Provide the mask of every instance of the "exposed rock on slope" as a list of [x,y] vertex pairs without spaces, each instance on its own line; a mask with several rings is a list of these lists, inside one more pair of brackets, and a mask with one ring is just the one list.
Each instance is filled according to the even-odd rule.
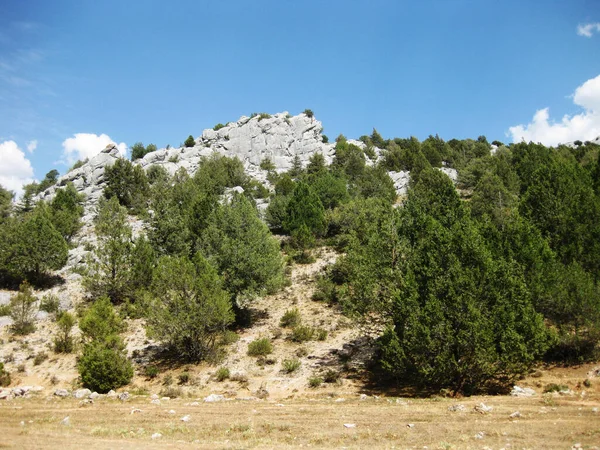
[[[216,152],[225,156],[239,158],[244,164],[247,174],[266,183],[266,171],[260,169],[260,164],[265,158],[269,158],[279,173],[291,168],[294,158],[298,157],[303,166],[307,164],[312,154],[321,153],[328,164],[332,162],[335,152],[335,144],[323,143],[322,126],[321,122],[303,113],[296,116],[291,116],[285,112],[266,117],[262,115],[253,117],[242,116],[237,122],[230,122],[219,130],[207,129],[196,139],[194,147],[164,148],[147,154],[141,159],[134,162],[145,169],[155,165],[163,166],[169,173],[173,174],[182,167],[191,175],[195,174],[202,158]],[[77,190],[85,194],[88,207],[94,205],[102,193],[104,186],[104,168],[113,164],[120,156],[115,144],[110,144],[99,154],[79,168],[71,171],[59,179],[58,183],[42,193],[39,197],[46,199],[52,198],[57,188],[72,181]],[[410,177],[408,172],[389,172],[399,195],[405,194]],[[374,147],[375,156],[374,160],[367,159],[367,164],[371,165],[378,161],[381,156],[381,150]],[[456,170],[447,168],[440,169],[456,182]],[[348,142],[364,149],[365,145],[362,141],[349,140]]]

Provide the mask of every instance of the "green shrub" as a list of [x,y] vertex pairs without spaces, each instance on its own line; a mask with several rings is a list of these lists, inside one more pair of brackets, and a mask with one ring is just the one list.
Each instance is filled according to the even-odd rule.
[[326,330],[322,328],[318,328],[317,330],[316,328],[316,339],[319,341],[325,341],[327,338],[328,334],[327,330]]
[[225,380],[230,378],[230,370],[226,367],[222,367],[217,370],[217,371],[215,375],[215,379],[219,382],[221,382]]
[[318,387],[323,383],[323,379],[322,378],[317,376],[312,376],[314,377],[310,377],[308,381],[309,387],[313,388],[317,388]]
[[94,391],[101,393],[105,393],[129,383],[133,376],[133,368],[124,351],[122,345],[109,345],[99,342],[94,342],[85,346],[83,353],[78,363],[78,368],[82,383],[86,387]]
[[0,305],[0,317],[2,316],[6,316],[10,315],[10,305],[8,304],[4,304],[6,305]]
[[339,372],[332,369],[329,369],[324,373],[323,378],[324,382],[329,383],[334,383],[338,381],[340,377],[341,376]]
[[560,385],[555,383],[551,383],[551,384],[546,385],[543,391],[545,393],[559,392],[568,391],[569,389],[567,385]]
[[21,335],[28,334],[35,330],[34,322],[36,313],[35,307],[36,299],[30,286],[27,282],[23,282],[20,287],[18,293],[11,298],[10,303],[10,313],[13,323],[11,328],[13,333]]
[[305,109],[303,113],[308,117],[311,118],[315,117],[314,116],[314,114],[312,110],[310,109]]
[[293,328],[290,337],[292,341],[301,343],[312,340],[314,336],[315,332],[314,328],[308,326],[300,325]]
[[189,148],[190,147],[194,147],[195,143],[195,140],[193,136],[191,135],[190,134],[186,140],[185,139],[184,146]]
[[258,120],[268,119],[272,117],[270,114],[266,113],[260,113],[259,116]]
[[149,379],[155,379],[159,374],[159,370],[157,366],[152,365],[150,366],[146,366],[144,369],[144,375]]
[[250,356],[264,356],[269,354],[273,352],[273,347],[271,341],[267,338],[262,338],[255,340],[248,345],[248,349],[247,354]]
[[286,373],[292,373],[298,370],[301,366],[301,362],[298,358],[295,358],[291,359],[287,359],[282,362],[282,370]]
[[285,312],[280,321],[280,327],[295,327],[301,324],[301,316],[299,310],[295,308]]
[[213,127],[214,132],[215,131],[221,130],[220,129],[225,127],[227,125],[221,124],[223,123],[219,123],[217,124]]
[[222,345],[229,345],[234,343],[238,341],[239,339],[239,335],[235,332],[230,330],[226,330],[223,334],[221,338],[221,341]]
[[180,374],[179,373],[178,379],[180,384],[188,384],[190,381],[191,377],[189,373],[187,371]]
[[59,309],[60,305],[60,301],[58,297],[52,294],[48,294],[42,298],[39,308],[42,311],[44,311],[50,314],[53,313],[57,313]]
[[57,323],[59,330],[58,334],[54,341],[54,351],[57,353],[70,353],[74,350],[74,345],[73,338],[71,334],[71,330],[75,323],[75,317],[68,312],[63,312],[58,319]]
[[0,387],[4,387],[10,385],[11,381],[11,377],[9,372],[7,372],[4,368],[4,363],[0,363]]

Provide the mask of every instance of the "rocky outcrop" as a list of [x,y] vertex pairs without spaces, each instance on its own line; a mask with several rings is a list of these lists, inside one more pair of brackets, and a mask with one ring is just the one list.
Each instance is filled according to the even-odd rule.
[[[203,157],[209,156],[215,152],[225,156],[239,158],[243,163],[247,173],[259,181],[266,183],[266,171],[260,169],[261,162],[267,158],[271,160],[277,172],[284,172],[291,168],[296,156],[305,167],[313,153],[321,153],[328,164],[332,162],[335,153],[334,144],[324,143],[321,122],[303,113],[293,117],[285,112],[271,116],[262,114],[252,117],[242,116],[237,122],[230,122],[219,130],[207,129],[196,139],[194,147],[164,148],[147,154],[141,159],[134,162],[146,170],[153,166],[163,166],[171,175],[183,167],[191,176],[196,172]],[[86,195],[86,215],[83,222],[89,223],[93,214],[91,208],[102,194],[104,186],[104,168],[111,165],[121,156],[115,144],[109,144],[104,150],[82,166],[69,172],[59,179],[58,183],[45,191],[39,197],[47,200],[51,199],[58,188],[72,182],[78,191]],[[406,194],[410,178],[409,171],[389,172],[398,195]],[[378,148],[373,148],[374,157],[365,159],[368,165],[374,165],[381,159],[382,151]],[[441,168],[455,183],[458,175],[454,169]],[[348,142],[364,150],[366,146],[362,141],[350,140]]]

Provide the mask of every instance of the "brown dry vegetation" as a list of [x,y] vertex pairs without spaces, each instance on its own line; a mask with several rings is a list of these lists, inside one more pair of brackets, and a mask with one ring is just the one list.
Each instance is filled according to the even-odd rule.
[[[0,430],[3,448],[178,448],[288,448],[293,447],[332,448],[423,448],[435,449],[570,448],[576,443],[588,449],[600,444],[600,414],[592,408],[600,408],[600,378],[593,379],[591,388],[577,388],[592,366],[584,366],[574,369],[554,369],[543,373],[542,377],[524,380],[524,386],[557,382],[569,385],[574,391],[573,395],[541,394],[531,398],[517,398],[508,396],[472,397],[458,400],[445,398],[415,399],[382,397],[360,400],[355,396],[341,401],[331,389],[317,390],[312,396],[299,399],[260,401],[233,400],[224,402],[191,404],[197,399],[171,399],[158,405],[150,404],[149,396],[137,396],[126,402],[110,399],[99,399],[92,405],[82,406],[74,399],[43,398],[17,399],[0,403]],[[490,413],[482,414],[474,410],[474,406],[482,402],[494,408]],[[447,407],[459,403],[467,407],[465,412],[450,412]],[[61,425],[61,419],[70,416],[70,425]],[[520,418],[509,418],[514,411],[522,413]],[[185,414],[190,416],[190,422],[180,421]],[[153,433],[161,433],[162,437],[152,440]],[[343,424],[355,424],[356,428],[345,428]],[[135,407],[142,412],[130,413]]]

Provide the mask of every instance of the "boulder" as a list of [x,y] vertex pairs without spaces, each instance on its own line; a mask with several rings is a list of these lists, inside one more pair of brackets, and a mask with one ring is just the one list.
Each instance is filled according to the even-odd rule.
[[56,391],[55,389],[54,395],[60,397],[68,397],[70,392],[65,389],[57,389]]
[[82,399],[88,397],[92,394],[91,390],[87,389],[78,389],[73,393],[74,397],[78,399]]

